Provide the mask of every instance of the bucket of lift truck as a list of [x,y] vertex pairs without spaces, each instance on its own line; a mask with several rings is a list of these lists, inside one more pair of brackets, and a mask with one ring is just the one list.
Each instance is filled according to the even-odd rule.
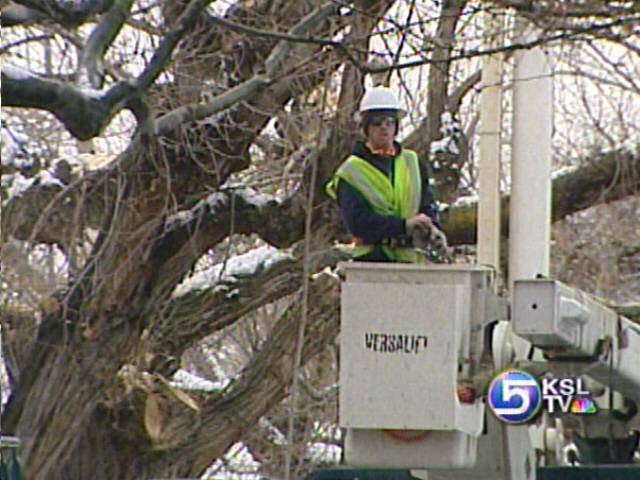
[[483,346],[483,330],[487,320],[487,295],[494,295],[491,288],[492,270],[479,267],[431,266],[353,262],[344,265],[346,279],[342,286],[340,352],[340,424],[347,429],[345,441],[345,464],[355,466],[381,468],[467,468],[475,465],[478,436],[483,432],[485,407],[481,399],[464,399],[460,397],[460,386],[473,375],[474,365],[478,364]]

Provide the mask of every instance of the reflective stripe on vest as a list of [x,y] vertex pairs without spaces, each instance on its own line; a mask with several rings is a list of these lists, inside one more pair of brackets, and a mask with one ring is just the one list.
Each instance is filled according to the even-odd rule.
[[[336,199],[339,180],[344,180],[357,190],[370,205],[375,213],[383,215],[392,215],[405,219],[412,217],[418,213],[421,199],[421,179],[419,161],[416,153],[409,150],[405,150],[394,158],[393,181],[370,163],[360,157],[353,155],[347,158],[327,184],[326,189],[327,193],[331,198]],[[420,255],[412,249],[381,247],[390,260],[406,262],[417,262]],[[355,247],[353,255],[357,257],[364,255],[374,249],[371,245]]]

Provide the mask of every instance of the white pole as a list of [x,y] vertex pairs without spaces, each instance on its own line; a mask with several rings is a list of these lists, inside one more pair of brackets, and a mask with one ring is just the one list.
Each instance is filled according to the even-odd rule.
[[[502,64],[503,56],[499,54],[489,56],[486,60],[482,70],[482,87],[480,111],[479,142],[479,178],[478,225],[477,230],[478,252],[477,262],[481,265],[487,265],[499,272],[500,252],[500,141],[501,119],[502,81]],[[485,31],[489,38],[488,47],[501,47],[501,30],[502,22],[490,16],[486,20],[486,26]]]
[[[509,228],[509,285],[512,292],[514,279],[533,278],[539,274],[545,276],[549,274],[550,223],[551,217],[551,176],[553,93],[551,70],[548,60],[540,47],[517,52],[514,75],[512,176]],[[534,38],[530,29],[524,40]]]

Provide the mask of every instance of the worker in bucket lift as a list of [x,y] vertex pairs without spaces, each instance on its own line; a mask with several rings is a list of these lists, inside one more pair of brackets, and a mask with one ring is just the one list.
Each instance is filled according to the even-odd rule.
[[361,101],[359,112],[359,120],[366,139],[354,143],[350,155],[339,167],[324,187],[329,197],[337,201],[347,228],[355,238],[354,260],[369,261],[423,263],[426,244],[435,246],[429,250],[437,255],[429,255],[441,261],[449,257],[446,251],[446,239],[437,226],[437,215],[426,169],[421,164],[416,153],[403,147],[395,139],[399,129],[399,121],[405,113],[393,92],[384,87],[376,87],[366,92]]

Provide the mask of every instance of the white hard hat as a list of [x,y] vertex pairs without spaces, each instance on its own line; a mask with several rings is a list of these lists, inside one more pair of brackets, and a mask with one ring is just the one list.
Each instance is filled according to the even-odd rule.
[[401,118],[406,112],[401,105],[395,94],[388,87],[375,87],[375,88],[368,90],[364,95],[361,102],[359,112],[361,114],[367,111],[374,110],[396,110]]

